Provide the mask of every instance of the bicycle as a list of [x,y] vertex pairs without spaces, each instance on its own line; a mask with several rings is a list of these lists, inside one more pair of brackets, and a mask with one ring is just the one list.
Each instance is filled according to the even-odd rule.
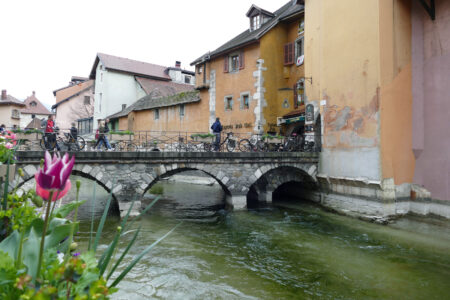
[[[217,151],[223,151],[225,147],[226,148],[228,152],[232,152],[236,149],[237,145],[237,143],[233,136],[233,132],[229,132],[227,133],[226,134],[226,138],[219,145],[219,150]],[[215,142],[211,143],[209,143],[205,142],[204,144],[203,142],[203,149],[208,152],[214,151],[216,145]]]
[[[56,145],[66,147],[68,151],[72,151],[72,147],[76,151],[82,151],[85,147],[85,141],[83,137],[79,136],[75,139],[70,133],[64,133],[64,139],[59,134],[59,129],[55,127],[55,132],[51,133],[45,133],[42,137],[40,141],[40,147],[44,150],[53,151],[58,146]],[[51,141],[50,136],[55,136]]]
[[242,152],[263,152],[267,151],[267,145],[261,140],[260,136],[256,135],[254,135],[249,139],[241,139],[239,142],[239,150]]

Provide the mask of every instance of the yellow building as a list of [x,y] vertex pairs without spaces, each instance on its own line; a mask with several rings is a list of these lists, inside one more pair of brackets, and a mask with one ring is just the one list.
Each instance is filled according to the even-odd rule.
[[297,1],[290,1],[273,13],[252,5],[246,15],[249,19],[250,27],[240,34],[215,50],[204,55],[190,64],[196,67],[196,87],[200,92],[201,101],[208,103],[209,129],[216,117],[220,117],[224,130],[239,133],[254,133],[291,131],[295,128],[288,128],[282,129],[281,124],[296,121],[298,125],[296,130],[303,130],[303,122],[304,102],[303,35],[304,20],[303,13],[303,6]]
[[23,102],[17,99],[10,95],[8,95],[6,90],[2,90],[0,100],[0,125],[4,124],[6,128],[10,129],[15,128],[19,128],[20,126],[21,115],[20,110],[26,106]]

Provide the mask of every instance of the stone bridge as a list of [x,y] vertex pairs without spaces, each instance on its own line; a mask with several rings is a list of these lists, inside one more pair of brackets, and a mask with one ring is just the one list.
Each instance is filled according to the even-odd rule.
[[[227,204],[235,209],[246,209],[248,197],[267,202],[272,202],[272,193],[280,186],[286,183],[294,183],[299,187],[310,190],[317,187],[316,173],[317,175],[318,153],[228,153],[188,152],[79,152],[74,154],[76,158],[75,164],[72,174],[81,176],[95,181],[109,192],[111,191],[118,204],[120,211],[126,210],[134,195],[143,196],[147,190],[161,178],[173,175],[177,173],[189,170],[200,170],[212,177],[218,182],[225,192]],[[25,174],[23,178],[16,175],[12,186],[21,185],[27,181],[32,179],[44,155],[43,151],[19,151],[17,155],[17,166],[22,168]]]

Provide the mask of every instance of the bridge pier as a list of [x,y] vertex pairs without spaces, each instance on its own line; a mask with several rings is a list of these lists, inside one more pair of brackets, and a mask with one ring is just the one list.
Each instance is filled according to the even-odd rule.
[[274,190],[267,190],[265,191],[260,191],[258,194],[258,200],[259,202],[272,203],[273,199],[273,194]]
[[246,209],[247,205],[247,195],[227,195],[226,198],[226,203],[231,206],[234,210],[241,210]]

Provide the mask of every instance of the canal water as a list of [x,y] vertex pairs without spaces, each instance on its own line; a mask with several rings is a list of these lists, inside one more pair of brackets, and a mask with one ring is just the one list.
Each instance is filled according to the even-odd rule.
[[[135,223],[135,228],[143,226],[137,242],[125,259],[125,263],[131,262],[134,256],[182,221],[182,225],[145,256],[119,285],[120,291],[113,295],[113,299],[355,299],[450,299],[450,222],[441,220],[424,222],[421,218],[408,217],[386,226],[373,224],[327,212],[314,204],[286,199],[269,207],[237,212],[226,211],[223,206],[224,196],[219,185],[206,186],[184,183],[162,182],[165,197],[140,221]],[[104,249],[111,240],[120,220],[111,216],[104,229],[100,249]],[[84,222],[80,229],[78,240],[82,248],[86,247],[89,234],[89,222]],[[128,233],[121,242],[120,248],[124,250],[133,235]],[[97,190],[98,202],[104,201],[106,193]]]

